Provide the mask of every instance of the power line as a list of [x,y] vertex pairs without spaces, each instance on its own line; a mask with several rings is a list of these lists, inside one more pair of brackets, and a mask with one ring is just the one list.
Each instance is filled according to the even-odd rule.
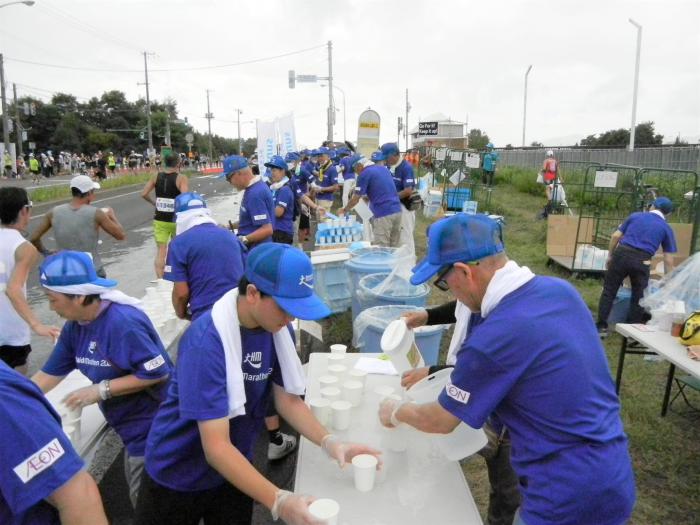
[[[221,69],[263,62],[299,54],[326,47],[325,45],[317,46],[276,55],[232,63],[206,66],[201,66],[178,68],[172,68],[150,69],[149,72],[178,72],[197,71]],[[122,73],[142,73],[141,69],[115,69],[105,68],[83,67],[52,64],[21,59],[6,57],[5,60],[31,65],[61,69],[79,71],[109,72]]]

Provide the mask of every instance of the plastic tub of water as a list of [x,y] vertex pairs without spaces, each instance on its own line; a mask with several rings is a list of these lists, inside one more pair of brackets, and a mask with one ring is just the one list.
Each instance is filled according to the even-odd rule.
[[353,320],[359,312],[359,303],[357,299],[357,291],[359,288],[359,282],[362,277],[370,274],[391,272],[396,264],[397,258],[395,254],[396,248],[374,247],[361,248],[351,252],[351,259],[345,262],[345,266],[347,270],[350,284],[350,291],[352,298],[352,304]]
[[358,305],[358,312],[353,312],[355,316],[365,309],[376,306],[395,305],[409,305],[421,307],[425,306],[431,289],[425,284],[413,285],[407,280],[397,275],[391,277],[390,285],[384,281],[391,275],[387,273],[377,273],[367,275],[361,278],[356,293]]
[[[428,434],[435,445],[448,460],[455,461],[471,456],[480,450],[486,445],[488,440],[483,429],[474,429],[462,422],[450,433],[446,434]],[[434,402],[448,383],[452,370],[451,368],[446,368],[428,376],[415,384],[407,391],[407,395],[414,403],[421,404]]]
[[[356,345],[361,352],[376,353],[381,353],[381,338],[388,325],[394,320],[399,318],[404,312],[420,310],[415,306],[394,305],[390,306],[378,306],[367,309],[360,313],[353,323]],[[441,341],[445,328],[442,324],[434,326],[425,326],[414,330],[415,342],[421,354],[426,365],[437,365]]]

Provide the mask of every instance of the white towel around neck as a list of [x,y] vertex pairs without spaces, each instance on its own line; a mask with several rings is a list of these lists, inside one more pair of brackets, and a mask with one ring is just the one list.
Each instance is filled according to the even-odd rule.
[[118,290],[92,284],[82,284],[59,286],[55,286],[41,285],[45,288],[60,293],[83,296],[92,295],[99,295],[101,299],[111,301],[109,302],[125,305],[133,306],[143,311],[142,303],[139,299],[129,296]]
[[202,224],[217,224],[211,217],[211,211],[207,208],[197,208],[177,213],[176,218],[176,235],[179,235],[187,231],[193,227]]
[[[237,308],[238,289],[233,289],[228,292],[212,306],[212,318],[214,326],[220,336],[223,346],[225,359],[227,391],[229,408],[229,418],[245,414],[246,397],[242,367],[242,346]],[[285,389],[290,394],[303,395],[306,387],[304,372],[291,336],[286,326],[272,335]]]
[[[496,271],[488,286],[481,305],[481,317],[487,317],[505,296],[516,290],[534,278],[535,274],[526,267],[522,267],[513,261],[508,261],[503,267]],[[456,304],[455,313],[456,321],[445,364],[452,365],[456,364],[456,356],[461,348],[466,336],[472,312],[469,308],[458,300]]]

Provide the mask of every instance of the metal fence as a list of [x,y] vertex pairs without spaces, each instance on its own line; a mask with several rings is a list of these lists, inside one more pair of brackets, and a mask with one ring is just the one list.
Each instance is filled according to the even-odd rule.
[[659,168],[688,170],[700,172],[700,145],[688,146],[648,148],[640,148],[630,152],[625,149],[592,149],[572,148],[499,149],[500,159],[499,166],[514,166],[540,169],[547,152],[550,149],[554,151],[556,159],[561,161],[627,165],[628,166],[643,166],[647,168]]

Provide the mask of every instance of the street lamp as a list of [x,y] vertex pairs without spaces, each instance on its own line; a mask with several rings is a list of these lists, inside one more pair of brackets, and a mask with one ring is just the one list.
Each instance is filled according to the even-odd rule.
[[[345,93],[343,89],[335,83],[332,88],[336,89],[341,92],[343,100],[343,139],[345,142],[346,138],[346,110]],[[327,87],[327,85],[325,84],[320,84],[320,87]]]
[[524,79],[524,101],[523,120],[522,143],[522,147],[526,147],[526,122],[527,100],[527,96],[528,76],[532,68],[532,65],[529,65],[526,71]]
[[630,141],[628,147],[628,151],[633,151],[634,147],[636,122],[636,116],[637,98],[640,61],[641,44],[642,34],[642,26],[631,18],[629,18],[629,22],[637,28],[637,37],[636,58],[634,79],[632,113],[631,118]]
[[[0,53],[0,92],[2,115],[4,152],[8,152],[10,143],[9,136],[9,122],[7,110],[4,74],[4,68],[3,55]],[[23,1],[16,1],[0,4],[0,8],[1,8],[16,4],[23,4],[27,6],[32,6],[35,2],[32,0],[25,0]]]

